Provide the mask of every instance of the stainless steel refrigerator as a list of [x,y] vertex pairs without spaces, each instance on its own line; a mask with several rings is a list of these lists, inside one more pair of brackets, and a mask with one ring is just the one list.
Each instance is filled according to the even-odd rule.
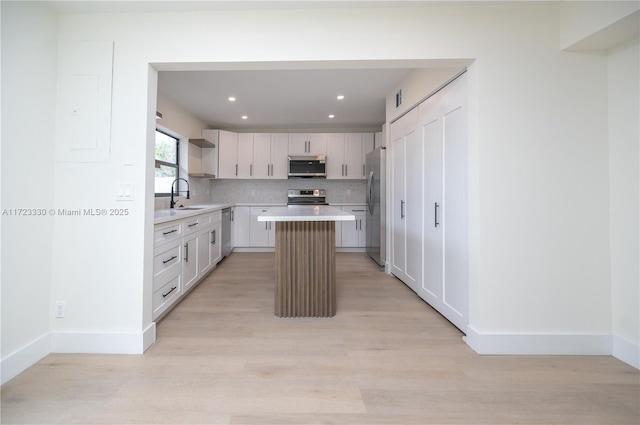
[[366,174],[367,178],[366,199],[367,208],[366,223],[366,251],[368,256],[381,268],[385,268],[386,252],[386,216],[385,212],[386,206],[386,186],[385,188],[386,172],[385,168],[386,160],[386,151],[385,147],[379,147],[366,155]]

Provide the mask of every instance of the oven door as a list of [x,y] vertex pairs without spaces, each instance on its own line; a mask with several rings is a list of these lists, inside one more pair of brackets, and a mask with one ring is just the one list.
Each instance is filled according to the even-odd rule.
[[326,178],[326,158],[323,156],[289,156],[288,159],[289,164],[288,169],[289,170],[288,175],[289,178]]

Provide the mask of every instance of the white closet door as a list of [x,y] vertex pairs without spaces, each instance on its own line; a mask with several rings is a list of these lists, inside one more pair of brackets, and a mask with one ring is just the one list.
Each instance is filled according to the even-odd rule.
[[[405,191],[405,139],[401,121],[397,121],[391,125],[391,127],[392,183],[391,217],[392,223],[391,236],[392,242],[391,261],[392,273],[402,279],[404,275],[405,263],[405,226],[404,213]],[[398,133],[394,134],[395,129]]]
[[420,105],[419,109],[422,140],[424,147],[424,200],[425,204],[424,251],[424,277],[421,294],[422,298],[435,307],[442,302],[443,280],[443,206],[442,198],[443,186],[443,131],[439,92]]
[[417,112],[414,108],[415,116],[413,120],[414,124],[412,130],[406,134],[405,139],[406,200],[405,211],[406,236],[405,247],[405,283],[411,287],[416,292],[420,290],[422,283],[423,255],[423,169],[422,157],[423,147],[417,123]]
[[466,73],[446,87],[446,94],[442,99],[443,110],[444,182],[444,196],[443,203],[445,207],[443,214],[445,234],[444,239],[444,281],[442,314],[459,328],[465,330],[468,323],[468,269],[467,198],[467,119],[466,96]]

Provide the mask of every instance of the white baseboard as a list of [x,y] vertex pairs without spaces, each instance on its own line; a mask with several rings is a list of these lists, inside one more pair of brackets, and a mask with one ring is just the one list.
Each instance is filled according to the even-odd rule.
[[9,355],[0,361],[0,384],[4,384],[40,360],[47,356],[50,352],[50,334],[48,333],[30,343],[21,349]]
[[612,336],[607,334],[587,334],[583,335],[567,334],[487,334],[480,333],[471,326],[469,326],[464,340],[471,348],[479,354],[490,355],[612,355]]
[[69,332],[53,332],[51,335],[51,353],[83,353],[106,354],[142,354],[155,340],[155,322],[142,332],[120,333]]
[[618,336],[613,336],[612,343],[612,355],[618,359],[636,368],[636,369],[640,369],[640,344],[632,342]]

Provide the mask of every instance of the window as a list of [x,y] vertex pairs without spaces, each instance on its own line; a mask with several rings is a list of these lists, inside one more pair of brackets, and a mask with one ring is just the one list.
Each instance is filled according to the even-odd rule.
[[156,130],[155,137],[155,196],[169,196],[171,191],[171,186],[175,179],[179,177],[179,157],[178,153],[179,147],[179,140],[176,138],[162,132]]

